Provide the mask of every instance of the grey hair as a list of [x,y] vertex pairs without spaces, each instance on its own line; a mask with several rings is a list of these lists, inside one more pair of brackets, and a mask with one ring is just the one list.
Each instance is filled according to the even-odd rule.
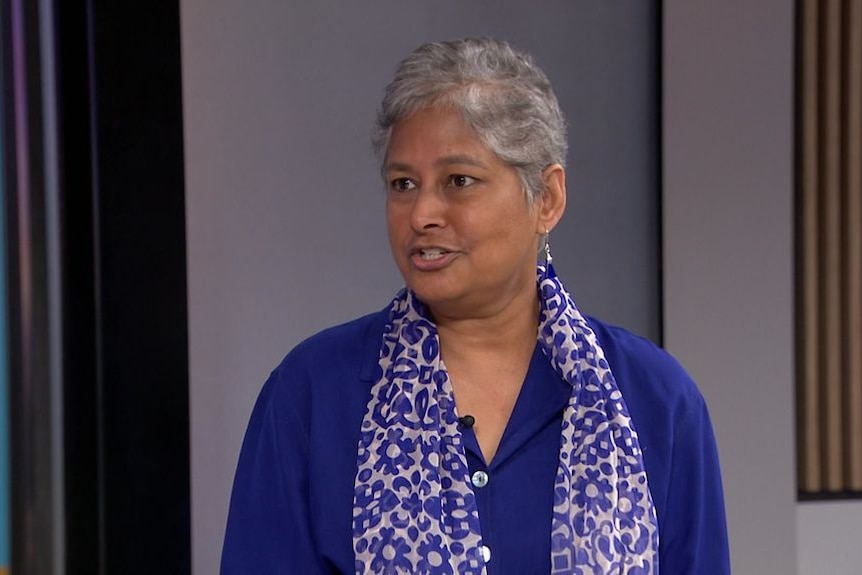
[[505,163],[515,168],[523,184],[528,201],[534,203],[544,191],[542,172],[553,163],[565,166],[567,147],[565,120],[548,78],[527,53],[517,51],[505,42],[489,38],[469,38],[459,40],[423,44],[402,61],[386,90],[378,115],[372,140],[376,155],[383,165],[392,129],[396,123],[421,110],[434,107],[448,107],[459,111],[466,123],[474,129],[483,143]]

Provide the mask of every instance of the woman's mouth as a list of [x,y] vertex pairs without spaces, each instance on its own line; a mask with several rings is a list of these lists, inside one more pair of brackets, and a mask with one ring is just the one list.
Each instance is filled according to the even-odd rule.
[[415,249],[411,251],[411,261],[414,268],[420,271],[429,272],[442,269],[449,265],[457,256],[458,252],[451,251],[440,247],[429,247]]
[[437,260],[445,256],[448,252],[440,248],[428,248],[419,250],[419,257],[424,261],[430,261]]

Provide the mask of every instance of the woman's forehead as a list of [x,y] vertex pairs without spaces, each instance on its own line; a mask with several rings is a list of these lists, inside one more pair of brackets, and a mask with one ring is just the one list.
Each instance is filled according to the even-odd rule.
[[418,160],[441,166],[456,164],[465,164],[480,167],[489,167],[497,157],[484,143],[476,132],[457,111],[450,108],[430,108],[415,113],[397,122],[393,127],[387,151],[386,167]]

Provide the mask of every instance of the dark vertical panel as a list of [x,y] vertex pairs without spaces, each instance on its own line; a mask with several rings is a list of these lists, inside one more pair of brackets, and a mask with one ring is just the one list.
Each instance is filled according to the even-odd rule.
[[[190,526],[188,400],[184,206],[178,2],[136,7],[84,0],[29,2],[14,0],[1,3],[2,29],[4,196],[6,211],[11,429],[12,570],[16,573],[190,573]],[[48,219],[45,177],[57,171],[59,220]],[[44,70],[38,47],[55,45],[56,76],[42,84]],[[44,134],[43,103],[56,101],[57,131]],[[45,165],[43,141],[57,142],[57,164]],[[49,277],[61,289],[61,302],[55,309],[48,306]],[[48,236],[60,238],[60,257],[48,258]],[[63,357],[63,365],[52,387],[51,357]],[[52,410],[62,386],[62,419]],[[60,342],[63,352],[52,356],[51,341]],[[52,35],[52,42],[40,43],[42,31]]]
[[800,64],[797,82],[797,204],[799,208],[797,212],[797,310],[797,356],[798,384],[797,391],[798,473],[800,491],[820,491],[823,480],[821,465],[821,435],[818,423],[821,399],[819,390],[820,356],[818,346],[808,340],[807,334],[816,333],[820,322],[819,267],[818,242],[819,233],[818,184],[820,180],[819,143],[820,124],[819,109],[819,21],[818,0],[799,0],[797,30],[797,59]]
[[93,149],[89,53],[88,5],[86,0],[65,0],[56,4],[56,53],[59,138],[58,157],[62,190],[61,201],[61,231],[63,288],[62,292],[64,360],[64,480],[67,493],[66,514],[72,522],[66,534],[66,569],[69,574],[105,572],[99,568],[103,563],[103,539],[101,535],[102,473],[99,444],[100,412],[98,401],[99,363],[97,340],[97,298],[95,268]]
[[190,571],[190,515],[185,246],[179,18],[179,2],[131,3],[96,1],[91,4],[96,166],[95,175],[96,259],[97,279],[103,460],[105,569],[110,573],[182,573]]
[[841,13],[840,0],[822,0],[820,7],[820,54],[821,58],[820,95],[821,128],[819,145],[820,159],[819,203],[820,216],[819,243],[821,311],[819,341],[821,348],[820,392],[823,399],[821,406],[821,437],[822,445],[821,461],[825,491],[841,492],[843,479],[842,456],[844,442],[841,383],[841,251],[841,126],[840,103],[841,77],[840,33]]

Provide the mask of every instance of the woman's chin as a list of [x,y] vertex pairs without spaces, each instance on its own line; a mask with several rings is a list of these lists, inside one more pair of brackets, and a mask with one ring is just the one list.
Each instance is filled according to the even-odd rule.
[[[449,306],[465,300],[471,291],[463,282],[456,282],[449,278],[444,278],[434,274],[423,274],[419,277],[413,276],[406,278],[406,284],[422,302],[432,308],[439,306]],[[431,275],[437,277],[429,277]]]
[[447,289],[437,286],[430,286],[419,283],[409,286],[419,299],[427,305],[432,306],[443,304],[444,305],[449,302],[457,301],[460,295],[459,290]]

